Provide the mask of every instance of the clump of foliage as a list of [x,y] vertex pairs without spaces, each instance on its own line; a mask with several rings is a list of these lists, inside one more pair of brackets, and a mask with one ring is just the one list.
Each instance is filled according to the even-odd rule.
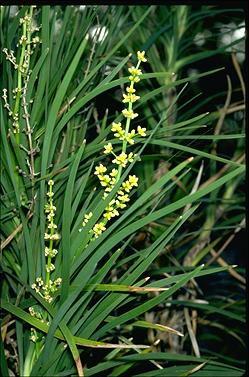
[[[2,336],[1,367],[3,376],[58,376],[67,375],[90,376],[136,376],[223,375],[242,376],[244,372],[244,291],[245,283],[243,264],[234,253],[235,243],[245,225],[244,200],[244,108],[245,90],[242,65],[237,61],[244,37],[235,38],[222,46],[215,43],[222,35],[214,23],[208,35],[205,22],[216,19],[225,25],[232,16],[239,29],[243,27],[243,10],[203,6],[90,6],[1,6],[2,86],[1,119],[1,266],[4,278],[1,290],[2,304]],[[211,80],[224,82],[219,90],[208,86]],[[229,55],[233,71],[226,76]],[[223,59],[222,64],[217,64],[216,56]]]

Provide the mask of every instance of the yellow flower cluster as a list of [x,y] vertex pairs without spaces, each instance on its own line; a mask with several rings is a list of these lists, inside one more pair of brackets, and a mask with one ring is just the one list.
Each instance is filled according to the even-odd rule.
[[53,247],[54,241],[60,240],[60,235],[56,232],[57,226],[54,222],[54,219],[56,208],[53,203],[53,198],[54,194],[52,190],[52,186],[54,185],[54,181],[49,179],[48,183],[49,187],[49,191],[47,193],[48,201],[45,205],[44,210],[47,215],[48,227],[47,225],[48,231],[44,235],[44,240],[49,241],[49,245],[45,247],[46,267],[46,279],[45,283],[41,277],[36,278],[36,282],[31,286],[36,292],[43,296],[46,301],[51,302],[53,299],[53,295],[58,289],[61,284],[62,280],[61,278],[58,278],[54,281],[50,279],[51,272],[55,269],[55,265],[52,263],[52,259],[58,254],[58,250]]
[[[140,77],[143,73],[139,67],[141,62],[146,62],[145,53],[144,51],[137,51],[137,57],[138,61],[136,67],[132,66],[128,70],[130,74],[129,79],[131,84],[126,89],[127,93],[123,94],[123,98],[122,102],[129,106],[121,111],[126,120],[126,124],[124,128],[120,122],[117,123],[113,122],[111,129],[115,138],[122,142],[122,149],[120,154],[115,154],[112,143],[108,142],[104,147],[104,155],[112,154],[114,157],[111,162],[117,165],[117,169],[114,167],[110,173],[107,172],[107,168],[102,164],[96,165],[94,174],[98,177],[100,184],[104,189],[103,200],[107,197],[121,177],[122,169],[127,167],[128,163],[132,162],[136,156],[131,152],[127,154],[127,144],[132,146],[135,142],[134,140],[137,136],[146,137],[146,129],[138,125],[136,129],[129,130],[131,120],[135,119],[138,115],[138,113],[134,112],[132,107],[135,102],[140,99],[140,96],[136,95],[135,92],[134,84],[140,81],[139,75]],[[123,182],[119,190],[113,199],[109,203],[105,209],[102,220],[94,225],[91,231],[94,237],[97,238],[105,231],[107,222],[120,214],[119,210],[125,208],[130,199],[128,194],[132,189],[133,187],[138,186],[138,178],[134,175],[129,175],[128,179]],[[92,212],[85,214],[82,225],[84,227],[92,216]],[[78,231],[82,231],[82,227]]]
[[62,282],[62,280],[61,278],[57,278],[57,279],[53,281],[50,279],[47,284],[45,283],[41,277],[37,277],[39,278],[36,278],[36,283],[32,284],[32,289],[33,289],[38,293],[47,301],[50,303],[53,299],[52,295],[57,291],[60,286]]

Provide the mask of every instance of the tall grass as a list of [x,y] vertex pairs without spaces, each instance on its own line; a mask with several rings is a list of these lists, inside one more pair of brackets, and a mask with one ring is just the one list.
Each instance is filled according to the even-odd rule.
[[[197,376],[243,376],[243,361],[224,341],[234,343],[242,354],[244,350],[244,270],[234,266],[239,261],[223,254],[244,227],[244,96],[243,74],[234,49],[240,48],[243,37],[221,47],[213,42],[220,37],[214,23],[210,40],[212,48],[203,48],[192,42],[205,27],[205,21],[215,18],[224,22],[232,16],[237,25],[243,21],[243,10],[203,6],[59,6],[23,7],[1,6],[1,54],[3,99],[1,109],[1,262],[4,277],[2,283],[2,337],[1,366],[3,375],[38,376],[107,376],[187,376],[193,373]],[[124,166],[119,165],[117,179],[104,198],[103,176],[96,173],[96,166],[116,167],[110,154],[104,153],[104,147],[110,142],[116,155],[127,150],[127,142],[113,135],[113,124],[124,123],[122,96],[131,80],[128,70],[136,61],[136,51],[145,51],[148,62],[142,62],[141,81],[135,85],[139,100],[127,108],[140,114],[126,123],[126,131],[146,129],[146,137],[136,136],[130,150],[136,155]],[[117,217],[107,221],[107,207],[132,174],[138,178],[138,186],[128,190],[130,201]],[[187,69],[218,56],[232,56],[232,81],[225,65],[212,63],[209,68],[190,75]],[[227,83],[227,90],[213,91],[207,84],[212,80]]]

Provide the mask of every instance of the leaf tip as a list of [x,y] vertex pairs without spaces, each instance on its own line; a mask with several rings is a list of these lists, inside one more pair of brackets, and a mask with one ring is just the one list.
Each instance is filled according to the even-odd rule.
[[188,158],[187,161],[189,162],[193,161],[194,157],[192,156]]

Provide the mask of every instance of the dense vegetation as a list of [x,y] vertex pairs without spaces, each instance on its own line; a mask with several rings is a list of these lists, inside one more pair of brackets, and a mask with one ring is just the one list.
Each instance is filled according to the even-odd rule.
[[3,376],[190,376],[243,376],[245,366],[245,229],[245,152],[244,9],[213,6],[90,6],[1,6],[1,91],[1,253],[2,287],[1,367]]

